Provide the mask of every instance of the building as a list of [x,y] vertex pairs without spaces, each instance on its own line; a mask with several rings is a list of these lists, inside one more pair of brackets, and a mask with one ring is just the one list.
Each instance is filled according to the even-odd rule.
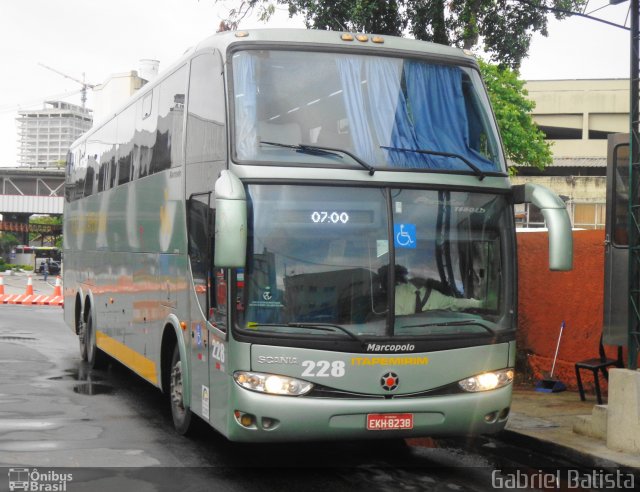
[[38,167],[59,167],[64,165],[69,147],[74,141],[91,127],[92,121],[90,110],[63,101],[46,101],[42,109],[34,110],[22,110],[18,112],[18,160],[19,166]]
[[[558,80],[528,81],[525,87],[536,106],[531,115],[552,146],[553,164],[542,172],[526,167],[519,167],[518,175],[513,179],[514,184],[521,184],[528,181],[542,184],[556,191],[566,202],[574,227],[583,228],[604,228],[605,217],[607,140],[608,135],[612,133],[629,132],[629,79],[593,79],[589,80]],[[541,215],[533,206],[522,206],[516,212],[523,227],[542,227],[544,223]]]
[[97,124],[113,115],[128,99],[132,95],[141,88],[144,84],[153,79],[157,76],[159,68],[159,60],[142,59],[138,71],[133,70],[128,72],[113,74],[103,83],[93,88],[94,104],[94,121]]

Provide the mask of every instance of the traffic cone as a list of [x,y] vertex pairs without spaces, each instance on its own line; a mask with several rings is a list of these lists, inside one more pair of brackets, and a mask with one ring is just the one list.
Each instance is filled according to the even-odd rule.
[[61,285],[61,277],[58,275],[56,278],[55,286],[54,288],[53,297],[55,297],[62,296]]
[[25,295],[27,296],[34,295],[33,285],[32,282],[32,276],[30,275],[29,274],[28,279]]
[[5,294],[4,287],[4,279],[3,281],[4,276],[0,275],[0,296],[2,296]]

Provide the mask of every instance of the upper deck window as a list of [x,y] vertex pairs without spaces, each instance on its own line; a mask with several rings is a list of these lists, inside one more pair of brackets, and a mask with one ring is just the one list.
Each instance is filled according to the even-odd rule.
[[490,114],[488,103],[478,72],[470,68],[432,63],[423,60],[338,53],[264,50],[239,51],[233,55],[233,101],[235,112],[235,157],[239,162],[300,163],[323,166],[352,167],[358,166],[348,154],[295,147],[301,144],[343,150],[378,168],[402,168],[471,171],[469,163],[487,172],[503,172],[504,165],[496,129]]

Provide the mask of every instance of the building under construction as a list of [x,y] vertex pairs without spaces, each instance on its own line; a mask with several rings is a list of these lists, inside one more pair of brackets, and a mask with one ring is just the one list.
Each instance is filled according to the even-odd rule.
[[90,110],[76,105],[61,101],[46,101],[42,109],[34,110],[22,110],[18,112],[18,156],[19,165],[33,167],[57,167],[63,165],[69,148],[72,143],[92,126],[92,118]]

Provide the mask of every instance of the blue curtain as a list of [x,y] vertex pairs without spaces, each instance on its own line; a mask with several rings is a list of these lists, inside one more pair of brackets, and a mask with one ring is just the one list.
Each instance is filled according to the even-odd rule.
[[351,136],[353,146],[357,155],[366,162],[371,163],[376,163],[376,152],[368,124],[362,85],[362,57],[336,55],[336,65],[340,77],[343,94],[343,98],[349,122],[349,129]]
[[[462,72],[460,68],[408,60],[404,60],[404,71],[400,69],[401,61],[393,58],[373,57],[336,56],[336,63],[341,82],[352,141],[357,154],[366,161],[375,165],[381,146],[452,153],[463,156],[480,168],[486,170],[496,170],[494,164],[469,146],[469,123],[466,103],[462,87]],[[430,168],[450,170],[470,170],[460,159],[385,149],[387,161],[392,167]],[[404,88],[401,82],[404,73]],[[472,121],[476,128],[478,122]]]
[[241,52],[234,55],[233,64],[234,94],[235,99],[236,151],[240,159],[251,159],[255,158],[257,150],[257,88],[255,72],[255,61],[250,52]]
[[[366,79],[369,85],[368,96],[370,107],[376,109],[372,111],[371,118],[379,146],[390,146],[402,148],[415,148],[416,140],[415,129],[408,120],[406,102],[401,86],[402,76],[402,60],[390,58],[370,57],[366,63]],[[421,154],[413,154],[386,149],[387,161],[394,167],[415,167],[412,162],[420,163],[424,160]]]
[[[495,165],[469,146],[469,124],[462,86],[462,72],[460,68],[440,65],[433,65],[407,60],[404,65],[407,99],[411,114],[407,116],[414,128],[417,139],[413,148],[455,153],[466,158],[483,170],[495,170]],[[469,170],[468,166],[458,159],[425,155],[434,168]],[[402,140],[394,135],[394,142],[392,146],[400,146]],[[396,114],[396,120],[404,118]]]

